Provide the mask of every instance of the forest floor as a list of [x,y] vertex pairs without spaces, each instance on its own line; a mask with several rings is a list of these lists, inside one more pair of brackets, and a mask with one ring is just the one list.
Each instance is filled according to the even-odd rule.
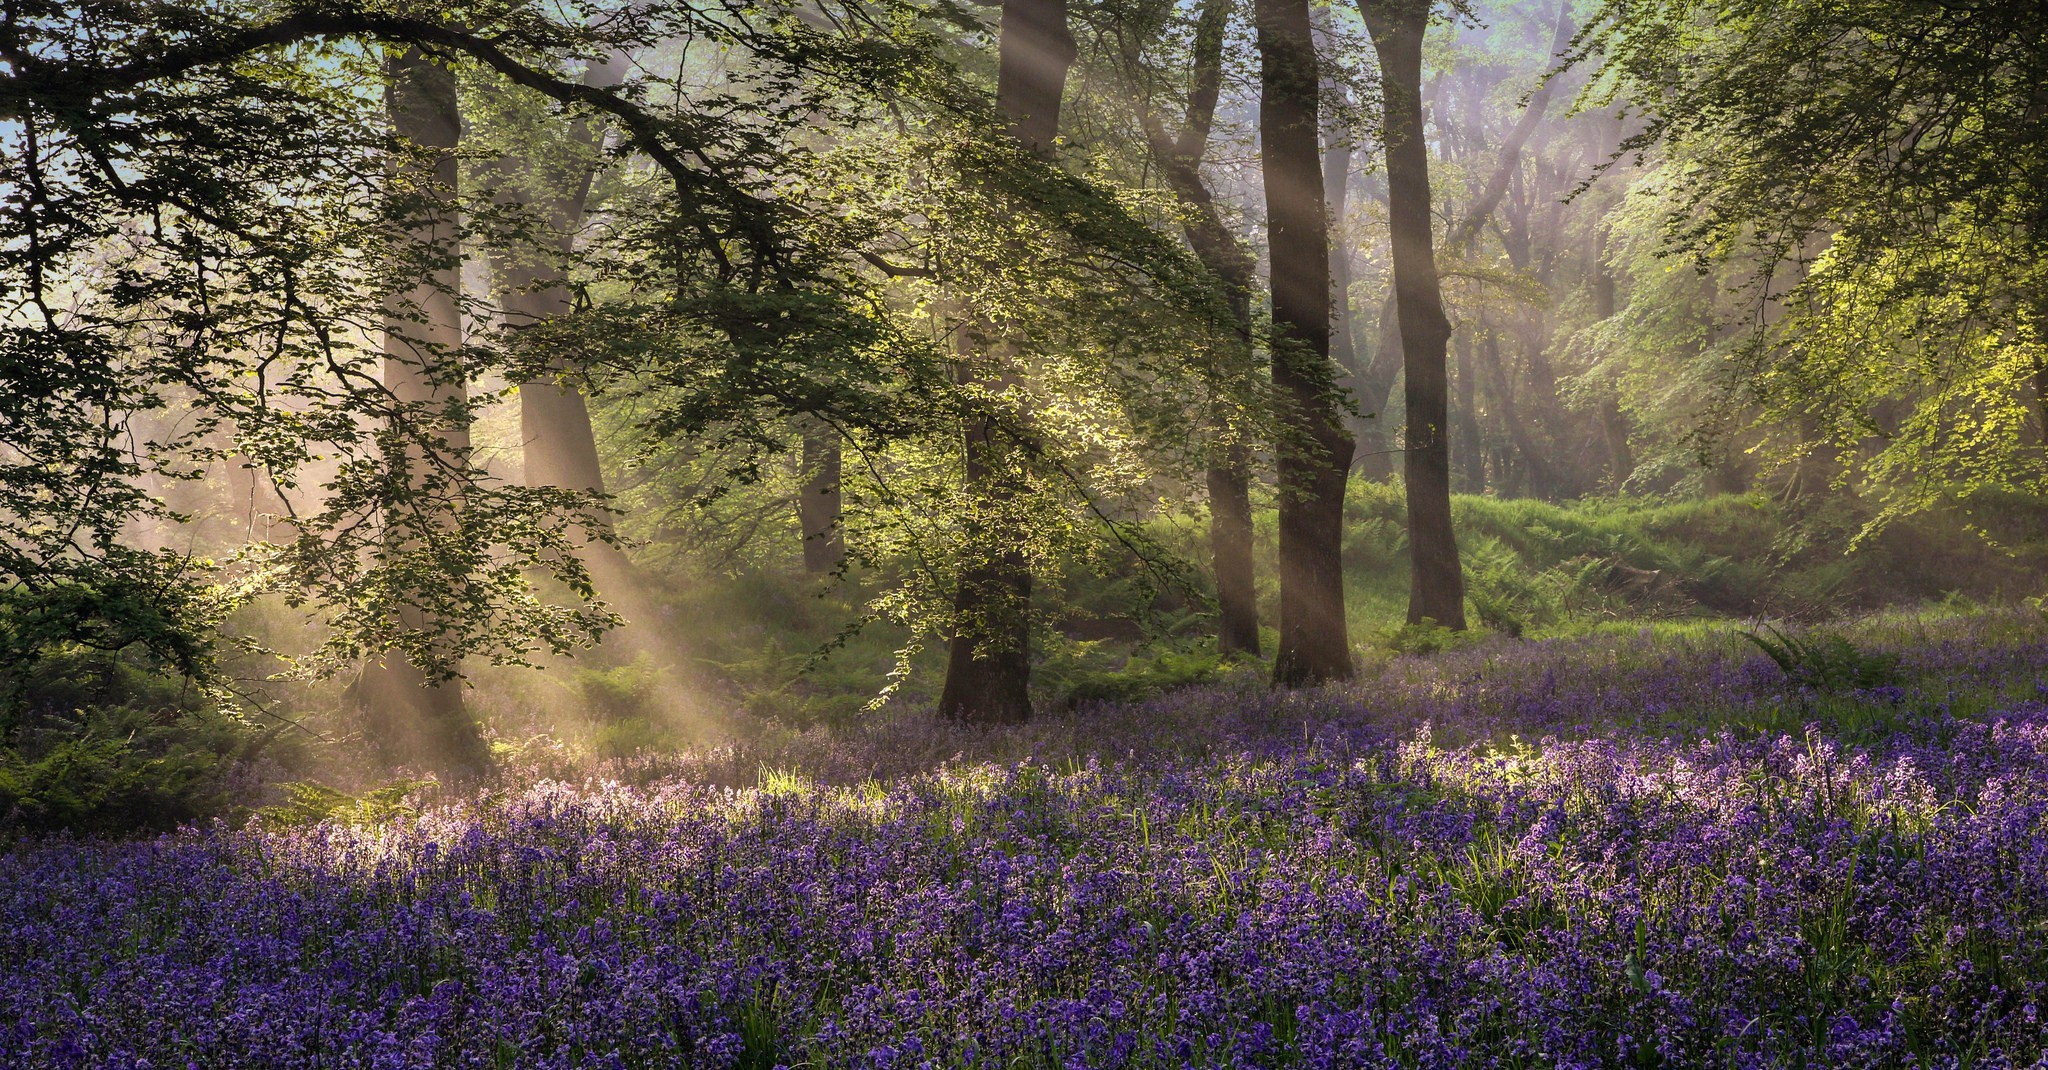
[[310,798],[242,824],[219,823],[143,841],[25,841],[0,854],[0,1066],[454,1067],[2048,1066],[2048,623],[2031,611],[1939,617],[1887,616],[1760,646],[1733,629],[1480,644],[1430,656],[1387,656],[1353,685],[1286,694],[1232,681],[984,733],[897,713],[838,728],[763,732],[745,743],[580,766],[543,742],[516,751],[505,781],[471,796],[393,792],[340,806]]

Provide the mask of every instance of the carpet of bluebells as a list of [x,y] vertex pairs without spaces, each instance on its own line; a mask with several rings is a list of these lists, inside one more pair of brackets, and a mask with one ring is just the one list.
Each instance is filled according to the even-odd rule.
[[432,798],[379,821],[219,824],[143,842],[21,842],[0,855],[0,1067],[2044,1067],[2048,1056],[2048,629],[2036,617],[1990,616],[1867,626],[1857,641],[1896,657],[1895,682],[1862,689],[1805,684],[1732,634],[1495,644],[1374,665],[1355,686],[1287,695],[1224,685],[981,735],[911,716],[573,772],[535,757],[477,798]]

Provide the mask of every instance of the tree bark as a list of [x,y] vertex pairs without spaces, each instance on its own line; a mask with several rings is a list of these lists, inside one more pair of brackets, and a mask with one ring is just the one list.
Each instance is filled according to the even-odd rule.
[[[501,252],[493,261],[504,293],[502,309],[506,324],[516,329],[538,325],[574,312],[574,300],[564,275],[585,222],[605,136],[603,125],[578,117],[562,133],[572,152],[550,154],[563,165],[543,174],[534,158],[514,156],[506,160],[501,172],[519,179],[505,185],[508,199],[535,212],[549,239],[546,248]],[[602,496],[607,490],[587,400],[576,379],[576,369],[558,355],[547,362],[541,374],[518,384],[525,485],[532,487],[555,487]],[[658,616],[638,568],[611,537],[611,518],[599,513],[592,518],[596,530],[578,532],[581,557],[596,591],[630,622],[650,622]],[[580,83],[588,88],[609,92],[623,84],[631,68],[627,55],[614,55],[590,64]],[[647,648],[669,641],[630,627],[615,634],[609,642]]]
[[1462,492],[1470,494],[1484,493],[1486,487],[1485,468],[1481,427],[1477,405],[1477,384],[1472,355],[1471,331],[1467,330],[1454,335],[1454,382],[1457,394],[1457,405],[1452,415],[1457,447],[1451,454]]
[[[1173,135],[1149,112],[1145,124],[1150,151],[1168,186],[1187,209],[1182,228],[1193,254],[1216,279],[1239,341],[1227,359],[1246,364],[1252,342],[1251,295],[1256,264],[1253,254],[1225,222],[1199,167],[1208,147],[1222,76],[1222,57],[1230,6],[1225,0],[1206,0],[1197,21],[1188,103],[1179,134]],[[1225,441],[1205,469],[1210,506],[1210,546],[1219,607],[1218,653],[1258,655],[1260,648],[1250,491],[1250,451],[1240,440]],[[1232,418],[1220,404],[1211,422],[1218,434],[1230,439]],[[1228,377],[1235,367],[1212,368],[1219,378]]]
[[1257,609],[1253,554],[1254,530],[1250,499],[1250,451],[1240,443],[1227,446],[1222,461],[1208,467],[1205,479],[1211,505],[1211,551],[1215,566],[1220,615],[1218,637],[1218,653],[1259,655],[1261,644]]
[[1600,402],[1603,439],[1608,457],[1607,489],[1609,493],[1619,493],[1633,472],[1635,464],[1631,441],[1632,424],[1616,393],[1610,388]]
[[[547,376],[519,385],[525,481],[528,486],[553,486],[602,494],[605,487],[587,404],[566,363],[559,358],[549,363]],[[512,186],[513,201],[539,211],[552,236],[551,256],[501,256],[498,267],[505,290],[504,312],[514,326],[538,324],[570,312],[574,304],[562,274],[562,263],[574,253],[576,236],[587,213],[595,167],[581,166],[569,174],[543,176],[551,181],[553,194],[537,205],[531,192]],[[582,82],[589,88],[608,90],[622,84],[628,68],[622,56],[592,64]],[[581,149],[596,150],[601,133],[580,117],[568,130],[568,142]],[[530,162],[514,158],[507,170],[532,172]]]
[[1409,623],[1429,621],[1458,631],[1465,628],[1463,579],[1450,508],[1447,345],[1451,329],[1443,309],[1432,240],[1427,149],[1421,104],[1421,51],[1431,9],[1431,0],[1359,0],[1359,6],[1379,58],[1382,78],[1394,284],[1404,359],[1407,428],[1404,459],[1412,568]]
[[[1026,555],[1014,544],[1019,533],[975,520],[965,538],[967,557],[957,582],[954,609],[954,633],[938,710],[947,719],[980,724],[1020,723],[1031,718],[1029,644],[1033,579]],[[1015,475],[1007,468],[1012,447],[989,418],[973,418],[964,427],[964,473],[967,486],[982,499],[991,515],[1014,490]],[[988,344],[979,337],[962,339],[962,347]]]
[[[1601,410],[1603,435],[1608,455],[1608,474],[1605,488],[1611,493],[1619,493],[1633,472],[1635,464],[1631,441],[1633,424],[1621,404],[1618,384],[1610,381],[1602,391]],[[1597,225],[1593,269],[1594,314],[1598,320],[1607,321],[1617,314],[1617,282],[1606,258],[1607,228]]]
[[801,460],[803,480],[798,502],[799,519],[803,542],[803,557],[806,571],[813,574],[830,573],[839,567],[845,556],[844,543],[840,525],[842,454],[840,436],[836,429],[821,421],[808,420],[803,427]]
[[1341,547],[1344,492],[1355,445],[1342,420],[1330,351],[1331,315],[1328,229],[1319,146],[1319,81],[1307,0],[1255,0],[1255,18],[1261,61],[1260,150],[1268,219],[1273,319],[1272,362],[1279,431],[1276,446],[1279,498],[1280,615],[1274,679],[1281,686],[1300,686],[1353,676],[1345,618]]
[[[406,467],[415,497],[409,507],[430,513],[428,525],[456,525],[458,504],[427,479],[431,468],[467,466],[469,446],[466,387],[459,365],[461,326],[458,304],[460,264],[455,203],[460,122],[453,71],[417,49],[394,49],[387,58],[387,111],[395,136],[426,152],[423,157],[408,157],[394,169],[393,180],[417,188],[428,204],[410,223],[408,242],[432,249],[439,266],[410,291],[391,295],[383,321],[383,380],[402,422],[416,422],[394,462]],[[459,682],[431,679],[407,655],[395,650],[366,665],[354,691],[374,744],[391,760],[425,765],[458,778],[479,774],[490,764],[479,726],[464,705]],[[413,607],[399,611],[400,627],[422,631],[430,623]]]
[[[1333,115],[1325,114],[1322,123],[1323,148],[1322,180],[1330,226],[1329,237],[1329,268],[1332,298],[1331,357],[1342,374],[1342,386],[1353,391],[1360,373],[1350,307],[1351,251],[1346,227],[1352,147],[1345,142],[1346,133]],[[1341,87],[1325,83],[1323,91],[1329,94],[1342,93]]]
[[[981,531],[975,536],[956,588],[954,629],[938,712],[947,718],[978,723],[1015,723],[1030,718],[1029,677],[1030,603],[1033,583],[1027,558],[1014,544],[1015,532]],[[1048,160],[1052,158],[1067,75],[1077,53],[1067,26],[1067,0],[1004,0],[1000,17],[996,105],[1008,123],[1008,132],[1023,148]],[[964,429],[965,478],[971,492],[996,502],[1010,492],[1009,444],[988,418],[972,418]]]
[[1401,371],[1403,357],[1395,293],[1390,290],[1382,303],[1371,359],[1363,361],[1357,387],[1358,403],[1363,414],[1360,437],[1360,471],[1369,479],[1384,482],[1392,479],[1399,450],[1395,447],[1388,412],[1392,402],[1392,391]]

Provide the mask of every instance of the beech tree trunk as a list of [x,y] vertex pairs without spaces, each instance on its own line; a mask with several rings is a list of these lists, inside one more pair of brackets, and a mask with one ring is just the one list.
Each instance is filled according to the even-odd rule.
[[1608,455],[1608,477],[1606,490],[1610,493],[1619,493],[1634,470],[1635,464],[1631,441],[1632,425],[1627,413],[1622,409],[1617,395],[1610,390],[1601,401],[1601,415],[1603,439]]
[[[1200,169],[1209,141],[1222,78],[1222,56],[1231,5],[1224,0],[1206,0],[1197,21],[1186,115],[1176,136],[1152,115],[1145,118],[1152,159],[1185,208],[1183,230],[1193,254],[1217,280],[1240,342],[1234,358],[1249,358],[1253,332],[1250,303],[1256,260],[1247,245],[1229,228]],[[1260,648],[1250,497],[1250,450],[1239,440],[1227,441],[1208,464],[1205,472],[1211,512],[1209,537],[1219,607],[1218,653],[1258,655]],[[1217,434],[1231,436],[1231,414],[1220,404],[1211,422]],[[1220,367],[1211,370],[1225,378],[1237,368]]]
[[[1620,404],[1619,385],[1611,382],[1603,390],[1601,405],[1602,431],[1608,455],[1607,491],[1617,494],[1632,474],[1635,464],[1631,441],[1632,423]],[[1593,286],[1596,318],[1607,321],[1617,314],[1617,287],[1615,278],[1606,260],[1606,227],[1597,229],[1593,268],[1594,278]]]
[[1457,405],[1452,415],[1457,447],[1451,455],[1463,493],[1482,494],[1486,488],[1485,467],[1480,420],[1477,408],[1477,382],[1473,364],[1470,331],[1456,333],[1454,340],[1455,365],[1454,379],[1457,395]]
[[[414,49],[393,50],[387,58],[387,111],[395,136],[426,153],[404,158],[393,170],[393,180],[419,193],[427,205],[411,221],[408,238],[417,247],[432,248],[438,266],[409,291],[391,295],[383,321],[383,380],[408,434],[394,462],[406,467],[414,498],[409,507],[427,513],[425,525],[459,524],[447,482],[429,476],[435,468],[466,466],[469,447],[465,383],[457,362],[462,339],[458,302],[460,263],[455,205],[460,122],[453,71]],[[459,682],[434,680],[402,652],[392,650],[366,665],[353,691],[374,744],[392,760],[424,765],[457,778],[481,774],[490,764],[478,724],[465,707]],[[400,627],[423,631],[429,623],[416,608],[400,610]],[[430,533],[393,536],[408,541]]]
[[1218,651],[1224,654],[1239,653],[1257,656],[1261,650],[1253,558],[1254,527],[1250,502],[1250,451],[1240,443],[1227,447],[1222,462],[1207,467],[1206,486],[1211,506],[1211,551],[1215,569],[1219,606]]
[[801,463],[803,479],[798,501],[799,522],[803,541],[803,557],[806,571],[813,574],[829,573],[838,568],[845,555],[840,523],[842,463],[842,445],[838,431],[821,421],[806,421],[803,429]]
[[1421,103],[1421,52],[1432,0],[1358,0],[1381,66],[1389,194],[1389,219],[1395,291],[1404,360],[1406,426],[1404,463],[1412,568],[1409,623],[1428,621],[1456,630],[1465,629],[1464,586],[1451,515],[1446,357],[1450,326],[1443,309],[1432,238],[1428,162]]
[[1279,501],[1280,614],[1274,680],[1282,686],[1300,686],[1353,676],[1345,618],[1341,550],[1343,498],[1355,444],[1343,424],[1332,360],[1329,243],[1318,127],[1319,81],[1307,0],[1255,0],[1255,18],[1261,62],[1260,149],[1268,219],[1273,319],[1272,360],[1279,433],[1276,443]]
[[[976,534],[956,589],[954,634],[939,706],[941,716],[978,723],[1019,722],[1030,718],[1029,661],[1031,577],[1027,557],[1014,545],[1015,532],[983,531]],[[996,105],[1009,124],[1009,132],[1027,151],[1051,159],[1067,77],[1077,51],[1068,29],[1066,0],[1003,0],[1000,22]],[[988,419],[976,418],[964,430],[965,477],[970,492],[996,501],[1008,494],[1010,445]]]
[[[574,253],[576,235],[586,215],[594,168],[573,156],[575,170],[558,174],[532,174],[530,161],[512,160],[509,170],[528,172],[526,178],[551,188],[538,202],[531,192],[512,186],[514,201],[537,210],[553,236],[551,256],[514,256],[501,259],[498,266],[505,289],[504,313],[514,327],[541,323],[572,311],[572,299],[561,273],[562,262]],[[519,385],[525,482],[530,486],[551,486],[601,493],[605,487],[587,404],[566,363],[556,360],[549,365],[549,375]],[[628,68],[622,56],[592,64],[583,81],[589,87],[608,90],[621,84]],[[580,118],[568,130],[568,141],[577,148],[595,151],[600,133]]]
[[[1360,371],[1350,305],[1351,265],[1352,254],[1346,228],[1350,170],[1353,148],[1345,141],[1347,134],[1333,108],[1324,108],[1321,120],[1323,146],[1322,181],[1330,227],[1329,234],[1329,267],[1332,307],[1330,354],[1341,374],[1340,386],[1355,392]],[[1321,89],[1334,103],[1343,103],[1342,86],[1325,82]]]
[[1393,388],[1401,371],[1402,353],[1397,304],[1391,289],[1383,302],[1371,358],[1361,362],[1361,371],[1356,389],[1362,414],[1360,438],[1360,471],[1369,479],[1383,482],[1392,479],[1397,454],[1389,417]]
[[[533,211],[549,239],[545,247],[503,252],[493,261],[504,294],[502,310],[507,325],[515,329],[538,325],[573,312],[575,303],[563,271],[575,255],[577,239],[589,212],[591,191],[604,141],[604,127],[579,116],[562,132],[568,150],[508,158],[501,170],[514,180],[504,186],[508,199]],[[549,361],[539,375],[518,384],[525,485],[532,487],[553,487],[602,495],[607,490],[588,406],[572,366],[559,356]],[[607,540],[612,525],[608,515],[593,516],[594,531],[577,530],[580,557],[598,594],[616,607],[629,622],[650,620],[657,615],[637,568],[620,547]],[[581,81],[587,87],[608,91],[622,84],[631,69],[628,55],[615,55],[592,63]],[[653,634],[628,628],[612,639],[638,645],[657,642]]]

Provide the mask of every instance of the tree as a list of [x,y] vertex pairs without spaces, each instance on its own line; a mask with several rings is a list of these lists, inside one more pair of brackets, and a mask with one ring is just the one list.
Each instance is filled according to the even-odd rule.
[[[1149,155],[1185,210],[1180,226],[1193,254],[1213,276],[1240,342],[1227,362],[1238,367],[1249,363],[1253,332],[1251,305],[1256,263],[1253,253],[1229,226],[1200,167],[1209,147],[1224,74],[1223,53],[1232,5],[1224,0],[1206,0],[1200,10],[1193,38],[1184,113],[1178,132],[1171,132],[1144,94],[1141,109]],[[1250,454],[1241,424],[1219,398],[1212,424],[1223,441],[1204,469],[1210,509],[1210,551],[1219,607],[1218,652],[1258,654],[1260,641],[1253,555]],[[1141,57],[1125,56],[1127,68],[1141,67]],[[1214,368],[1218,376],[1229,376],[1237,367]]]
[[1739,390],[1776,441],[1779,462],[1801,468],[1833,455],[1836,477],[1885,502],[1872,525],[1988,488],[2040,495],[2048,485],[2047,343],[2048,101],[2048,17],[2038,4],[1874,2],[1847,6],[1808,0],[1737,0],[1710,8],[1689,0],[1616,1],[1601,5],[1582,52],[1600,58],[1595,104],[1627,99],[1649,117],[1622,154],[1662,151],[1667,208],[1662,235],[1666,251],[1690,253],[1710,269],[1739,264],[1751,270]]
[[1410,623],[1431,622],[1460,631],[1465,627],[1463,578],[1451,516],[1447,350],[1451,329],[1443,307],[1436,264],[1430,207],[1429,165],[1422,106],[1422,47],[1434,0],[1358,0],[1381,67],[1394,287],[1405,378],[1406,437],[1404,459],[1411,559]]
[[805,570],[814,574],[830,573],[841,565],[845,557],[845,544],[841,524],[843,461],[841,438],[837,430],[825,422],[813,419],[802,423],[800,464],[803,478],[798,493],[799,526]]
[[[981,723],[1015,722],[1029,719],[1029,631],[1032,578],[1023,550],[1015,544],[1015,533],[985,531],[974,532],[955,598],[956,624],[938,711],[944,716]],[[1008,136],[1026,152],[1046,160],[1053,158],[1067,74],[1077,54],[1068,26],[1066,0],[1005,0],[1001,7],[996,108],[1008,125]],[[983,415],[968,419],[963,437],[967,483],[994,497],[1016,493],[1005,470],[1011,446],[997,422]],[[1004,343],[963,333],[964,344]]]
[[[1440,248],[1445,269],[1464,277],[1463,328],[1455,332],[1457,398],[1453,411],[1453,459],[1470,493],[1488,487],[1478,404],[1482,387],[1488,402],[1487,430],[1512,448],[1496,458],[1493,487],[1503,492],[1553,499],[1576,484],[1576,469],[1557,442],[1573,429],[1562,417],[1548,329],[1559,294],[1554,279],[1569,163],[1548,164],[1542,151],[1524,154],[1534,134],[1545,125],[1547,108],[1559,85],[1555,63],[1566,56],[1573,34],[1570,3],[1559,3],[1550,15],[1531,11],[1532,30],[1548,31],[1528,44],[1548,41],[1535,68],[1536,84],[1516,103],[1513,123],[1498,138],[1489,172],[1471,188],[1470,202],[1445,211],[1454,217]],[[1443,140],[1460,145],[1464,163],[1477,157],[1489,139],[1484,106],[1500,85],[1519,88],[1521,63],[1506,67],[1508,77],[1488,76],[1504,64],[1483,62],[1521,42],[1496,24],[1483,51],[1460,64],[1460,88],[1465,119]],[[1493,223],[1506,264],[1477,255],[1481,236]],[[1551,155],[1563,154],[1574,139],[1554,128],[1543,140]],[[1513,369],[1501,344],[1504,334],[1522,342],[1522,367]]]
[[[503,153],[477,169],[477,179],[508,218],[486,235],[497,292],[497,324],[517,386],[523,478],[526,486],[584,496],[594,523],[571,533],[598,594],[630,621],[653,616],[644,596],[644,580],[617,541],[604,472],[584,383],[589,371],[571,360],[562,336],[579,333],[571,319],[578,308],[571,275],[586,253],[579,245],[593,210],[594,190],[606,159],[609,124],[582,113],[564,118],[539,94],[486,80],[470,89],[476,102],[469,132],[482,143],[481,155]],[[608,92],[622,91],[633,66],[630,52],[621,49],[589,62],[579,79],[582,87]]]
[[[653,165],[654,208],[638,221],[653,259],[693,282],[663,313],[753,353],[788,349],[792,334],[867,319],[834,270],[855,257],[814,224],[815,202],[763,195],[799,108],[765,102],[707,117],[690,102],[583,84],[568,73],[571,58],[689,36],[745,45],[764,73],[816,72],[821,94],[864,92],[930,60],[884,42],[841,47],[824,34],[777,22],[767,29],[730,25],[678,4],[637,7],[588,24],[527,7],[400,14],[382,5],[143,4],[17,6],[1,31],[0,112],[9,122],[5,185],[27,193],[0,217],[0,265],[33,314],[0,332],[0,367],[9,375],[7,445],[34,463],[1,468],[10,518],[5,582],[23,601],[66,606],[67,628],[105,631],[104,610],[143,624],[145,601],[157,606],[151,640],[166,660],[203,667],[219,614],[239,600],[270,592],[315,609],[327,642],[291,664],[318,673],[377,656],[414,683],[440,682],[471,654],[512,661],[589,642],[611,619],[589,600],[577,533],[602,527],[585,492],[506,485],[468,457],[461,443],[476,384],[526,366],[489,343],[455,348],[450,185],[392,179],[385,109],[359,91],[378,48],[486,72],[584,118],[603,116]],[[292,510],[289,544],[249,546],[230,570],[122,545],[129,525],[171,512],[149,492],[154,481],[196,479],[228,449],[262,467]],[[533,583],[538,572],[560,576],[569,605]],[[138,416],[177,406],[180,414],[156,433]],[[400,86],[396,118],[412,122],[416,94]],[[473,225],[491,213],[472,200],[461,213]],[[55,615],[36,634],[60,642]]]
[[[456,213],[458,143],[461,125],[453,70],[417,49],[399,48],[388,53],[386,102],[397,150],[391,181],[405,204],[409,258],[421,268],[417,284],[387,300],[383,318],[383,386],[394,404],[387,447],[391,467],[408,485],[391,507],[410,513],[409,523],[393,525],[396,539],[423,542],[429,554],[461,524],[462,481],[449,475],[470,469],[468,375],[461,362],[460,277],[462,258]],[[376,742],[393,756],[459,775],[475,775],[488,767],[488,755],[478,725],[465,708],[459,681],[428,670],[403,649],[392,649],[367,664],[355,690]],[[399,609],[400,627],[416,632],[429,632],[422,608],[410,604]]]
[[1346,629],[1341,561],[1343,500],[1354,445],[1337,404],[1334,366],[1330,360],[1331,306],[1328,241],[1318,122],[1319,79],[1307,0],[1256,0],[1255,15],[1261,61],[1260,155],[1266,190],[1273,312],[1272,359],[1278,426],[1275,446],[1279,497],[1280,613],[1274,679],[1287,687],[1348,678],[1354,673]]
[[[495,263],[504,291],[502,310],[508,325],[517,332],[571,313],[574,307],[565,268],[575,257],[578,232],[585,221],[603,138],[603,127],[584,116],[576,116],[558,138],[547,138],[507,157],[500,167],[502,196],[530,212],[537,232],[529,248],[500,248]],[[587,403],[567,361],[557,352],[536,361],[538,373],[519,384],[521,438],[527,484],[603,494],[605,486]],[[628,56],[616,55],[589,64],[580,84],[607,92],[620,86],[630,68]]]

